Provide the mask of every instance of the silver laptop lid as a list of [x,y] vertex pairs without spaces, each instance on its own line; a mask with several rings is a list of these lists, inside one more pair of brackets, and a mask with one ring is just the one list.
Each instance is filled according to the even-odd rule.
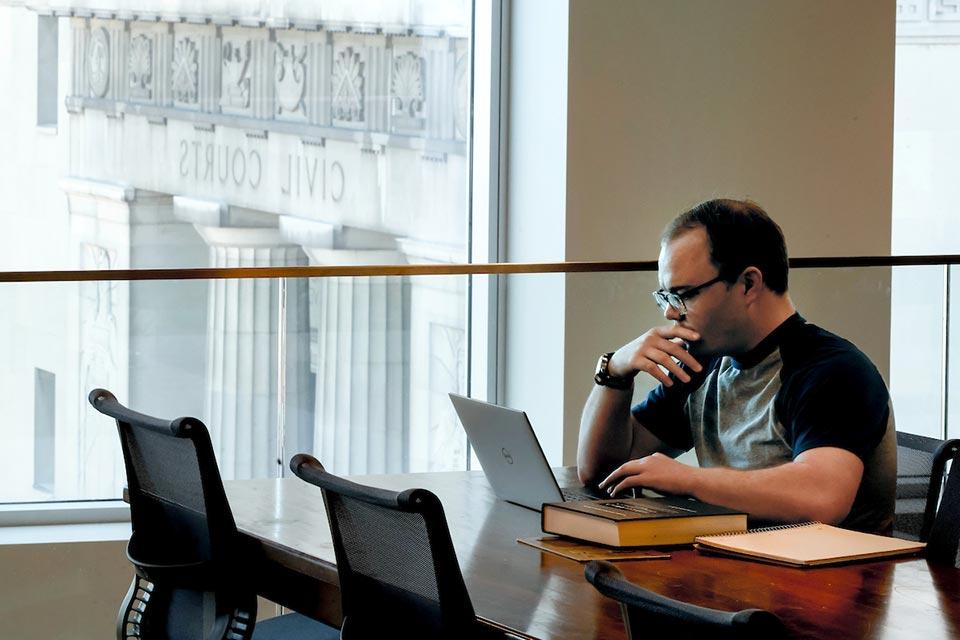
[[511,409],[450,393],[450,398],[487,477],[497,496],[504,500],[540,511],[544,502],[563,502],[563,496],[525,412]]

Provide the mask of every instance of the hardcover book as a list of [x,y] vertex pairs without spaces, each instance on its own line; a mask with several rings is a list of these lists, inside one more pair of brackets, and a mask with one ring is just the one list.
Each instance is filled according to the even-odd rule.
[[735,531],[747,531],[747,514],[682,497],[663,497],[659,498],[636,498],[565,502],[544,504],[541,519],[542,528],[545,533],[562,535],[614,547],[639,546],[658,546],[691,544],[696,536]]

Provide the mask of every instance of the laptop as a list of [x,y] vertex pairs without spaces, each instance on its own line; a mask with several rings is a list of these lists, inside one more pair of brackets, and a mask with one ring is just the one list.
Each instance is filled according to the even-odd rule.
[[586,487],[580,486],[561,488],[548,463],[525,412],[508,408],[450,393],[450,398],[488,480],[497,496],[505,501],[539,511],[543,503],[576,500],[592,500],[610,497],[599,490],[592,491]]

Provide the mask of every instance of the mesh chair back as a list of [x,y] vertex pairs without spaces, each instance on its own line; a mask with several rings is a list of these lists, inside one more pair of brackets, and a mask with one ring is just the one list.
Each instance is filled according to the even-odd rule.
[[327,473],[317,459],[299,453],[291,461],[290,467],[298,477],[322,489],[336,554],[344,618],[342,633],[343,639],[396,635],[433,638],[471,637],[481,633],[457,560],[441,503],[433,493],[423,489],[413,489],[398,493],[360,485]]
[[94,389],[88,399],[98,411],[116,420],[126,471],[133,532],[126,552],[137,573],[118,620],[118,638],[247,638],[252,631],[256,604],[253,590],[245,586],[240,573],[240,538],[225,494],[207,429],[199,420],[187,417],[168,422],[133,411],[120,404],[110,391]]
[[665,637],[701,637],[715,639],[772,639],[786,637],[786,631],[780,619],[774,614],[765,610],[749,609],[736,612],[726,612],[693,605],[662,596],[627,581],[619,570],[610,562],[590,561],[585,568],[585,577],[601,593],[616,600],[620,603],[628,638],[653,638],[665,634],[673,634]]
[[926,556],[930,561],[954,566],[960,568],[960,467],[956,467],[956,457],[946,481],[939,507],[927,542]]
[[943,440],[897,431],[897,481],[894,535],[902,538],[926,541],[931,531],[944,482],[946,464],[960,453],[960,440]]

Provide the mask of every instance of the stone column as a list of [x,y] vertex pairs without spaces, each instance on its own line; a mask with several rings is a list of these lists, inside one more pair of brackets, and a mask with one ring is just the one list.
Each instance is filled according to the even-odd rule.
[[[284,430],[299,432],[312,404],[312,389],[309,384],[307,332],[306,283],[293,279],[287,280],[285,325],[281,326],[280,303],[281,281],[274,279],[215,280],[209,281],[208,290],[205,390],[206,402],[205,420],[209,426],[223,477],[229,479],[277,476],[281,472],[278,463],[278,410],[280,365],[284,365]],[[300,247],[284,240],[277,227],[277,215],[222,205],[218,202],[176,197],[174,201],[176,216],[192,222],[209,247],[209,267],[247,267],[290,266],[306,264],[306,257]],[[286,351],[280,354],[280,331],[285,331]],[[282,464],[296,451],[284,451]]]
[[[69,406],[56,408],[58,417],[62,415],[66,436],[56,438],[66,455],[57,456],[58,476],[62,474],[70,485],[77,478],[77,490],[82,497],[115,496],[123,478],[115,431],[85,400],[91,388],[105,387],[137,410],[170,418],[201,409],[203,400],[197,389],[203,364],[201,346],[204,333],[205,307],[190,302],[202,300],[203,283],[195,281],[105,281],[55,285],[68,301],[69,314],[78,320],[68,339],[70,359],[77,358],[60,376],[67,393],[56,394],[69,399]],[[66,178],[59,184],[67,196],[70,224],[70,261],[75,268],[92,270],[151,268],[181,268],[205,266],[205,246],[193,228],[173,216],[171,196],[118,184],[80,178]],[[57,290],[44,289],[48,294],[57,295]]]
[[[448,396],[448,392],[467,393],[467,333],[466,298],[468,275],[410,277],[409,349],[410,391],[410,438],[411,446],[410,467],[411,471],[436,471],[459,470],[466,468],[468,449],[466,436],[456,416]],[[398,242],[406,260],[412,263],[431,263],[436,264],[466,262],[462,246],[404,238]]]
[[[340,277],[336,278],[315,278],[310,281],[310,366],[316,376],[315,417],[312,436],[314,453],[331,471],[342,474],[403,472],[409,468],[409,360],[408,347],[409,287],[406,279],[398,277]],[[284,217],[280,226],[287,238],[296,238],[304,247],[312,264],[346,265],[357,264],[395,264],[404,262],[403,254],[396,250],[393,236]]]

